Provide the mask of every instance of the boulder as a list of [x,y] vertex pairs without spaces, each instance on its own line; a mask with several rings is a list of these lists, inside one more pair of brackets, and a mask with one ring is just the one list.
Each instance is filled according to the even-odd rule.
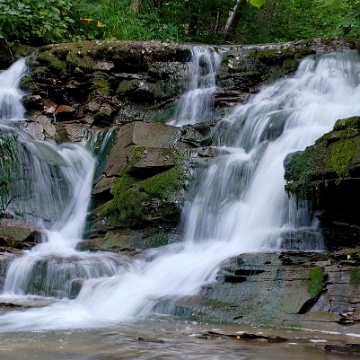
[[[285,160],[285,178],[287,182],[285,187],[289,194],[296,196],[298,200],[311,200],[312,209],[325,210],[319,217],[323,227],[327,245],[331,249],[336,249],[347,246],[357,246],[360,242],[360,196],[358,191],[360,175],[360,117],[352,117],[351,118],[338,120],[335,124],[333,130],[317,140],[313,146],[309,146],[302,152],[293,153]],[[341,237],[336,235],[342,233]]]
[[28,248],[35,245],[36,243],[41,242],[41,240],[44,235],[41,231],[36,230],[32,227],[23,226],[19,225],[0,225],[0,241],[2,246],[6,246],[16,248]]
[[[143,154],[146,148],[156,148],[160,149],[165,148],[171,148],[175,147],[180,135],[179,129],[175,127],[155,122],[132,122],[121,127],[109,155],[105,172],[107,177],[117,176],[123,167],[131,163],[132,156],[134,155],[133,161],[140,164],[137,154],[142,151],[141,159],[149,159],[150,155],[154,161],[157,154],[161,154],[161,150],[148,150],[147,154]],[[164,156],[163,163],[167,163],[168,159],[165,159],[166,153]],[[148,160],[148,167],[151,167]]]

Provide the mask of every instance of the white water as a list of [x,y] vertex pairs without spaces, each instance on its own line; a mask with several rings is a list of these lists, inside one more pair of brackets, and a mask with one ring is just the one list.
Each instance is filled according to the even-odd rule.
[[11,120],[15,121],[24,119],[24,110],[20,102],[20,100],[24,94],[19,88],[19,84],[22,76],[27,69],[25,62],[25,59],[21,59],[10,67],[7,71],[0,72],[0,100],[1,98],[0,107],[0,121],[7,120]]
[[85,281],[77,298],[73,300],[64,299],[44,308],[9,312],[0,318],[0,331],[37,330],[101,327],[133,320],[151,313],[159,300],[196,294],[201,285],[209,281],[214,281],[219,264],[228,257],[237,255],[243,252],[279,250],[285,238],[304,233],[315,234],[309,243],[310,249],[321,248],[321,237],[317,236],[316,225],[304,205],[297,213],[284,192],[283,161],[286,155],[311,144],[324,133],[330,130],[337,119],[360,114],[360,105],[357,100],[360,95],[360,57],[355,51],[345,54],[334,54],[308,58],[303,61],[295,77],[281,81],[265,89],[251,100],[247,105],[236,108],[224,121],[220,128],[228,127],[228,132],[219,131],[227,153],[211,166],[200,181],[194,200],[187,206],[184,214],[185,240],[182,244],[175,244],[148,252],[147,257],[135,259],[125,267],[121,265],[113,276],[93,278]]
[[11,224],[15,223],[19,226],[29,226],[43,232],[43,241],[29,251],[25,251],[24,256],[13,260],[7,271],[2,297],[7,301],[11,299],[19,301],[19,297],[42,295],[61,298],[72,295],[73,287],[84,279],[114,275],[123,271],[128,261],[110,254],[100,256],[88,253],[81,253],[75,250],[77,243],[82,239],[91,193],[95,162],[95,158],[83,147],[73,144],[63,144],[59,146],[46,142],[37,141],[11,124],[23,119],[24,109],[21,103],[22,94],[18,89],[19,81],[26,70],[25,59],[21,59],[0,75],[0,130],[3,136],[17,136],[20,167],[17,179],[9,187],[9,215],[12,215]]
[[192,55],[189,72],[189,86],[188,90],[180,99],[174,115],[175,121],[175,125],[180,126],[188,124],[194,124],[205,120],[211,111],[213,102],[213,96],[216,89],[216,73],[221,61],[221,57],[213,48],[204,46],[195,46],[192,50]]

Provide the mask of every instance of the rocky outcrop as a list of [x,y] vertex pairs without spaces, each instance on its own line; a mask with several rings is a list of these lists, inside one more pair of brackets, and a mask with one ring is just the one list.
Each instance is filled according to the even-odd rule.
[[203,286],[200,295],[184,298],[174,303],[174,313],[187,319],[205,322],[210,321],[243,324],[255,324],[268,327],[285,327],[315,329],[344,333],[344,326],[351,326],[348,332],[357,333],[360,329],[359,291],[360,287],[360,259],[357,251],[341,251],[330,254],[293,252],[277,254],[245,254],[224,263],[218,273],[217,282]]
[[230,46],[223,57],[218,76],[218,82],[220,86],[216,94],[215,103],[220,108],[226,108],[246,102],[251,94],[258,92],[263,86],[295,72],[301,60],[306,56],[318,53],[327,53],[355,49],[355,45],[353,41],[342,39],[313,39],[311,40],[303,40],[291,42],[273,44],[257,45]]
[[[163,245],[178,238],[176,230],[185,196],[185,190],[195,167],[200,166],[203,160],[212,156],[210,150],[208,155],[203,154],[206,148],[198,147],[201,142],[208,134],[199,132],[193,127],[190,134],[187,127],[181,128],[151,121],[143,122],[136,121],[122,126],[117,134],[107,158],[105,167],[101,175],[96,179],[93,194],[97,207],[93,213],[93,225],[92,230],[88,232],[88,237],[96,239],[91,242],[80,246],[97,249],[102,247],[119,248],[145,248]],[[106,234],[103,241],[99,240],[99,236]]]
[[329,249],[337,249],[350,246],[359,246],[360,242],[360,205],[360,199],[358,190],[360,175],[360,117],[351,118],[338,120],[334,126],[333,130],[317,140],[313,146],[307,147],[304,151],[289,155],[285,162],[285,177],[287,181],[286,190],[296,196],[298,200],[311,200],[313,210],[319,209],[324,211],[319,217],[323,228],[326,242]]
[[44,128],[42,138],[59,142],[66,141],[66,137],[57,137],[53,130],[48,128],[48,124],[71,121],[86,128],[102,128],[114,125],[118,126],[136,120],[152,120],[166,116],[172,111],[174,101],[184,89],[184,80],[185,71],[184,62],[190,57],[190,46],[180,45],[172,43],[112,41],[91,41],[78,43],[51,45],[41,48],[30,62],[31,71],[28,76],[22,79],[22,86],[28,90],[24,103],[28,110],[30,119]]
[[40,232],[36,230],[32,227],[28,227],[14,224],[8,224],[5,226],[0,224],[0,246],[4,246],[21,249],[25,248],[29,248],[33,246],[37,243],[41,242],[42,237],[45,235]]
[[[36,139],[60,143],[67,142],[86,143],[93,148],[98,161],[93,192],[93,209],[87,234],[96,250],[108,244],[115,249],[131,247],[145,247],[164,244],[177,238],[177,226],[182,205],[186,199],[186,189],[195,168],[202,166],[217,154],[211,147],[214,142],[213,128],[221,117],[233,107],[245,102],[265,84],[294,72],[303,57],[313,53],[352,49],[355,45],[347,40],[316,40],[257,46],[230,46],[223,57],[217,80],[218,88],[214,96],[214,110],[206,123],[178,128],[162,123],[172,119],[177,100],[185,90],[192,46],[167,42],[105,41],[90,41],[51,45],[40,48],[29,60],[30,69],[22,81],[22,87],[27,91],[24,101],[29,121],[19,123],[20,128]],[[217,127],[217,136],[222,136],[222,127]],[[212,51],[225,51],[220,47]]]

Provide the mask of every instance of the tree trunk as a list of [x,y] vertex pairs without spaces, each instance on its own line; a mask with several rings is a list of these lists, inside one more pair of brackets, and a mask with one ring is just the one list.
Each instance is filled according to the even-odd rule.
[[229,16],[223,32],[224,40],[228,40],[230,36],[234,33],[239,22],[241,17],[240,10],[240,8],[246,4],[246,0],[237,0],[237,2],[234,8],[229,14]]
[[130,5],[130,9],[134,12],[135,16],[138,17],[140,10],[141,4],[141,0],[132,0]]

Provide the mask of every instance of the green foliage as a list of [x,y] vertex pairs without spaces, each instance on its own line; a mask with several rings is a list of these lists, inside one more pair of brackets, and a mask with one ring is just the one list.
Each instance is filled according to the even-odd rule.
[[[236,0],[200,0],[193,2],[187,0],[166,2],[150,0],[142,0],[139,13],[133,10],[130,0],[124,1],[105,0],[99,1],[91,1],[77,0],[74,9],[75,18],[83,20],[77,23],[81,35],[89,38],[104,39],[137,40],[147,40],[154,39],[159,40],[182,41],[189,40],[214,42],[214,37],[220,37],[219,31],[225,24],[229,12],[235,4]],[[98,26],[98,20],[103,26]]]
[[285,41],[291,41],[299,39],[306,39],[320,37],[342,37],[346,36],[355,38],[359,33],[359,10],[360,0],[267,0],[259,10],[254,7],[243,16],[242,26],[238,30],[235,41],[249,43],[259,43]]
[[4,0],[0,0],[0,37],[6,40],[11,47],[14,41],[19,41],[23,43],[40,44],[58,42],[69,38],[69,30],[74,22],[71,16],[70,11],[72,4],[72,0],[24,0],[20,1]]
[[265,0],[250,0],[251,5],[255,6],[259,8],[267,1]]
[[[0,0],[0,37],[11,47],[15,41],[35,45],[59,42],[89,39],[122,40],[158,40],[185,41],[209,43],[222,43],[224,39],[224,31],[229,15],[236,4],[236,0],[199,0],[195,1],[183,0],[170,1],[150,0],[24,0],[21,1]],[[360,0],[248,0],[246,4],[239,7],[237,11],[241,19],[231,41],[238,43],[257,43],[286,41],[319,37],[349,37],[356,38],[360,32]]]
[[324,274],[325,276],[323,269],[319,267],[316,267],[309,270],[309,276],[308,281],[309,279],[308,288],[308,292],[311,298],[313,298],[317,296],[322,292],[323,288],[323,284]]
[[105,39],[109,40],[113,39],[126,40],[147,40],[151,39],[164,40],[168,39],[174,41],[178,40],[177,33],[177,27],[171,22],[163,20],[155,10],[144,5],[145,10],[136,16],[130,6],[130,1],[116,1],[112,0],[90,1],[78,0],[74,9],[74,16],[77,20],[78,35],[91,39]]

